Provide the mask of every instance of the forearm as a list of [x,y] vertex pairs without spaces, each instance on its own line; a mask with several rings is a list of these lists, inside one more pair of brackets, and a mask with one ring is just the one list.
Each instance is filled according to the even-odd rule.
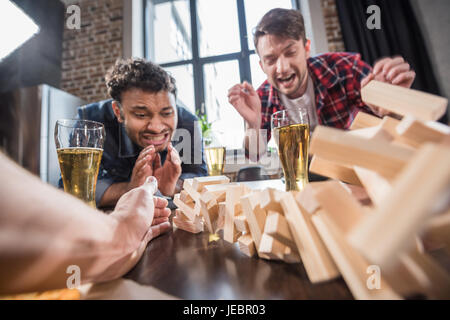
[[15,164],[0,153],[0,175],[6,183],[0,185],[0,267],[0,293],[17,293],[66,287],[66,282],[70,274],[66,273],[69,266],[76,265],[81,269],[81,281],[104,281],[120,277],[125,273],[137,262],[145,247],[145,235],[153,219],[153,211],[146,208],[125,219],[118,214],[106,215],[88,206],[83,202],[44,183]]
[[121,182],[119,183],[115,183],[111,185],[111,186],[107,188],[102,197],[99,204],[99,207],[114,207],[122,195],[129,191],[129,186],[128,182]]

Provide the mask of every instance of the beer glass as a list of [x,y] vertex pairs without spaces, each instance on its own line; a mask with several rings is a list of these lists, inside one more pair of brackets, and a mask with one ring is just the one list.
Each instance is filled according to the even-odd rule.
[[56,122],[54,135],[63,184],[65,191],[84,201],[89,205],[95,208],[95,193],[98,173],[103,150],[103,145],[105,137],[105,130],[103,124],[96,121],[63,119]]
[[283,168],[286,191],[301,191],[308,182],[308,153],[310,133],[309,113],[303,108],[297,109],[284,110],[274,113],[271,117],[271,123],[272,133],[277,144],[279,157]]

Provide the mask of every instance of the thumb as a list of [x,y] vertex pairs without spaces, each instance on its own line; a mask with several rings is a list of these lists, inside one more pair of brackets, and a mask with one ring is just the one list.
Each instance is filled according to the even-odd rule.
[[170,230],[171,226],[172,225],[168,222],[163,222],[163,223],[151,226],[147,232],[145,236],[145,241],[148,242],[162,234]]
[[153,195],[158,189],[158,184],[157,179],[153,176],[149,176],[148,178],[147,176],[145,183],[140,187],[144,188]]
[[250,95],[252,95],[256,94],[256,93],[252,85],[246,81],[244,81],[243,84],[244,89],[247,90]]
[[373,80],[375,76],[373,75],[375,74],[371,73],[361,81],[361,88],[365,87],[369,82]]

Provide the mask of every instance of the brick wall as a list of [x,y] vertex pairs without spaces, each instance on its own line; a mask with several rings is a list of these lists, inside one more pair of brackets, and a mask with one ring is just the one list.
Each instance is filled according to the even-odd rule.
[[340,25],[335,0],[321,0],[322,7],[323,11],[325,24],[328,43],[329,50],[332,52],[345,51],[345,47],[344,44]]
[[[89,102],[93,102],[108,98],[104,81],[104,76],[108,68],[113,65],[116,59],[122,57],[122,36],[123,0],[62,0],[66,5],[77,4],[81,10],[81,30],[70,30],[65,26],[63,38],[63,48],[61,89],[77,96]],[[70,16],[67,13],[66,18]]]

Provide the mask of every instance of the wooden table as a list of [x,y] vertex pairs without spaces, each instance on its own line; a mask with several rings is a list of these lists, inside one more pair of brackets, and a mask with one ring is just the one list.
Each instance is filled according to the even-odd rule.
[[[199,234],[192,234],[182,230],[175,229],[151,241],[139,262],[125,277],[133,280],[141,284],[150,285],[168,294],[184,299],[352,299],[352,295],[342,278],[319,284],[312,284],[309,280],[302,264],[288,264],[283,262],[269,261],[257,258],[250,258],[241,253],[237,244],[230,244],[220,239],[216,241],[209,241],[210,234],[206,231]],[[257,189],[269,186],[274,188],[285,189],[283,184],[279,179],[269,181],[247,183],[252,188]]]

